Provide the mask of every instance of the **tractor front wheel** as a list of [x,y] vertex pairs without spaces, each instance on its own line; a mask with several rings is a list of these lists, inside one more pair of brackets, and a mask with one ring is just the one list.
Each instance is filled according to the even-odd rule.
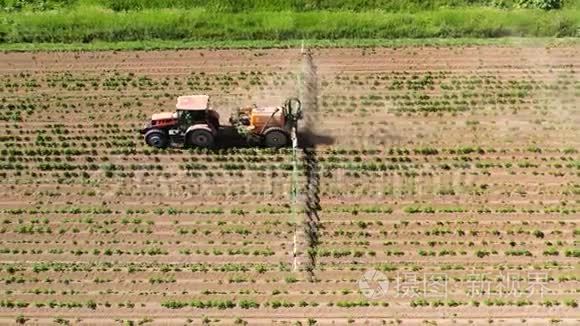
[[287,134],[281,129],[275,128],[277,129],[272,129],[265,132],[264,141],[266,147],[273,148],[279,148],[287,146],[289,142],[289,138]]
[[192,130],[188,136],[189,142],[192,145],[199,147],[208,148],[213,146],[214,142],[214,137],[211,132],[208,131],[203,129],[200,129],[196,130]]
[[145,140],[148,145],[152,147],[159,148],[165,148],[168,144],[168,137],[166,133],[160,130],[155,129],[148,131],[145,135]]

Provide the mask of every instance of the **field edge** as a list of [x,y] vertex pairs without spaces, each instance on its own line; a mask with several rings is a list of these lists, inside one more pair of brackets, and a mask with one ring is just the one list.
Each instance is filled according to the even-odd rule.
[[243,40],[221,41],[191,41],[157,40],[114,42],[68,43],[0,43],[0,50],[6,53],[13,52],[62,52],[85,51],[127,51],[160,50],[225,49],[281,49],[301,47],[303,45],[309,48],[359,48],[380,47],[385,48],[408,47],[469,46],[494,46],[517,47],[552,47],[575,46],[580,44],[580,38],[576,37],[557,38],[553,37],[506,37],[485,39],[477,38],[461,38],[439,39],[435,38],[413,39],[353,39],[319,40],[286,40],[282,41],[262,40],[247,41]]

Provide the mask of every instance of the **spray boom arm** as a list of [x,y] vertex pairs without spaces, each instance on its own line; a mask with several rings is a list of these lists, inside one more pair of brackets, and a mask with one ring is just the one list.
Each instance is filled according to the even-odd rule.
[[283,107],[283,113],[287,123],[292,127],[296,126],[298,120],[300,120],[303,118],[303,114],[301,101],[297,98],[293,97],[286,100],[286,101]]

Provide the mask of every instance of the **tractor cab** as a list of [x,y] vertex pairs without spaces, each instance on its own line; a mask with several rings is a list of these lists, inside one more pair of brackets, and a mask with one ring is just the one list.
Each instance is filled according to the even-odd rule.
[[187,128],[195,124],[204,123],[211,125],[215,130],[219,129],[219,114],[215,111],[209,108],[209,95],[195,95],[193,96],[180,96],[177,101],[175,114],[181,127]]
[[193,145],[205,147],[209,147],[213,145],[213,141],[220,127],[219,118],[219,114],[215,111],[209,108],[209,95],[190,95],[177,97],[176,112],[166,112],[153,114],[150,121],[140,132],[145,135],[145,140],[148,145],[159,148],[163,148],[173,144],[178,144]]

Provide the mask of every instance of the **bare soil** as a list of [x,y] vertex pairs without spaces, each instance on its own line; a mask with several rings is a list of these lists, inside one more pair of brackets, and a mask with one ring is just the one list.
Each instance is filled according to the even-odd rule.
[[[319,49],[312,53],[319,72],[320,114],[314,130],[321,136],[316,148],[320,181],[319,242],[310,249],[302,232],[303,214],[290,211],[291,153],[233,147],[211,152],[176,149],[157,151],[147,148],[137,131],[153,112],[173,110],[177,95],[209,93],[224,122],[233,108],[247,104],[276,105],[297,94],[301,57],[299,50],[202,50],[130,52],[0,53],[0,129],[1,172],[0,203],[0,324],[10,324],[22,318],[31,324],[53,324],[59,317],[73,324],[117,324],[123,321],[160,324],[219,324],[282,325],[317,321],[317,325],[346,324],[481,324],[578,325],[578,254],[580,150],[580,47],[553,48],[476,46],[381,49]],[[358,282],[370,269],[380,270],[389,280],[389,291],[380,299],[366,299]],[[312,282],[305,271],[291,272],[294,232],[299,232],[299,262],[305,262],[309,250],[317,252]],[[165,308],[162,302],[235,301],[236,308]],[[425,295],[430,275],[445,275],[447,287],[443,297]],[[546,293],[529,290],[533,273],[544,273]],[[418,295],[395,291],[402,284],[417,287]],[[470,292],[475,284],[491,287],[483,295]],[[243,300],[255,301],[261,307],[244,309],[238,305]],[[522,292],[500,293],[508,285]],[[485,283],[474,283],[475,276],[485,276]],[[282,301],[293,307],[273,307]]]

